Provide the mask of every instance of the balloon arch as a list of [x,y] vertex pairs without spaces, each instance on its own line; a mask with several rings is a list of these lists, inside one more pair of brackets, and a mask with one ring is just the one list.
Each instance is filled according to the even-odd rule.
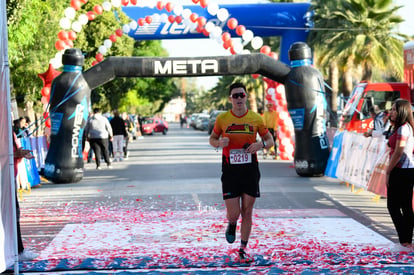
[[[249,43],[253,49],[275,60],[279,59],[278,54],[272,51],[270,47],[263,44],[263,39],[255,34],[243,25],[239,24],[236,18],[230,17],[229,12],[226,8],[221,8],[217,3],[210,3],[206,0],[192,0],[192,2],[207,10],[210,15],[215,17],[231,31],[223,31],[222,27],[218,26],[207,20],[204,16],[200,16],[189,8],[185,8],[181,5],[160,1],[156,2],[155,7],[159,12],[142,17],[137,20],[133,20],[113,32],[99,47],[91,68],[92,69],[101,62],[118,37],[135,32],[140,28],[145,28],[156,22],[167,22],[181,24],[193,29],[207,37],[216,41],[233,55],[241,54],[246,55],[251,53],[243,47]],[[78,34],[88,23],[105,12],[109,12],[114,8],[138,5],[137,0],[116,0],[106,1],[99,5],[95,5],[91,11],[77,15],[83,4],[87,3],[87,0],[71,0],[71,4],[65,11],[65,15],[60,21],[61,31],[57,34],[58,39],[55,44],[57,52],[50,62],[48,71],[39,75],[45,84],[41,92],[44,112],[45,125],[50,132],[52,125],[49,115],[55,111],[50,104],[52,84],[53,79],[62,72],[55,70],[63,66],[62,61],[65,50],[72,48]],[[285,160],[293,160],[295,151],[295,128],[288,110],[284,85],[270,78],[264,77],[266,84],[265,99],[274,105],[279,114],[280,124],[279,135],[281,158]],[[257,78],[259,74],[253,74],[253,78]],[[231,32],[237,36],[232,37]]]

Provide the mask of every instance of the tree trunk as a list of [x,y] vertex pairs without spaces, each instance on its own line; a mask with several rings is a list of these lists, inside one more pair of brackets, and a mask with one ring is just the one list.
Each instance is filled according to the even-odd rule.
[[362,80],[367,81],[371,81],[372,79],[372,69],[371,67],[366,64],[368,63],[364,63],[364,70]]
[[349,98],[353,89],[352,68],[353,70],[353,59],[351,58],[349,58],[347,62],[346,67],[344,73],[344,80],[343,91],[343,95],[345,98]]
[[338,65],[336,61],[334,61],[330,64],[329,71],[329,80],[331,88],[330,99],[329,104],[331,112],[330,119],[330,123],[331,127],[337,127],[338,125],[337,113],[338,109],[338,105],[337,101],[339,88],[339,72]]

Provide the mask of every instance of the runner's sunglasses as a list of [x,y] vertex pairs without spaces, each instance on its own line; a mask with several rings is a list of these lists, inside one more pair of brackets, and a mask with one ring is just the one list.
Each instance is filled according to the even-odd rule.
[[235,93],[230,96],[234,99],[240,98],[238,97],[242,98],[246,97],[246,94],[242,92],[238,93]]

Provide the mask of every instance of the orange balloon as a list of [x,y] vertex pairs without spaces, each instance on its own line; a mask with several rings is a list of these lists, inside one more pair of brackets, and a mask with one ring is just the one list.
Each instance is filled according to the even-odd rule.
[[109,38],[114,44],[116,42],[117,38],[118,37],[114,34],[111,34],[109,37]]
[[189,18],[190,18],[190,19],[194,24],[196,22],[198,18],[198,14],[196,13],[192,13]]
[[68,32],[64,30],[61,30],[58,34],[58,38],[61,40],[65,40],[68,39]]
[[230,52],[232,55],[236,54],[236,53],[233,47],[230,48]]
[[204,8],[206,8],[208,5],[208,0],[200,0],[199,2],[201,7]]
[[123,6],[127,6],[129,2],[129,0],[122,0],[121,2]]
[[130,3],[135,6],[137,4],[137,0],[130,0]]
[[55,44],[55,48],[59,51],[63,50],[65,46],[66,45],[64,41],[60,40],[58,40]]
[[95,19],[96,17],[95,13],[91,11],[88,11],[86,14],[88,18],[89,21],[91,21]]
[[168,2],[165,7],[168,12],[171,12],[173,9],[173,4],[170,2]]
[[140,26],[144,26],[145,24],[145,19],[143,18],[139,18],[138,21],[138,25]]
[[168,21],[171,23],[173,23],[175,21],[175,17],[173,15],[169,15],[168,17]]
[[69,39],[73,41],[74,40],[76,40],[77,36],[76,32],[72,30],[68,31],[68,39]]
[[71,0],[71,4],[70,4],[72,8],[76,9],[74,10],[79,10],[81,7],[81,2],[78,0]]
[[271,48],[269,46],[265,45],[266,46],[262,46],[262,48],[260,50],[261,53],[268,54],[271,52]]
[[233,18],[230,18],[229,20],[228,18],[227,25],[229,28],[230,29],[235,29],[237,27],[238,23],[237,19]]
[[147,24],[151,24],[152,22],[152,17],[151,16],[147,16],[145,17],[145,21]]
[[226,32],[225,31],[222,35],[222,41],[225,42],[231,39],[231,37],[230,33]]
[[180,16],[176,16],[175,20],[179,25],[183,20],[184,19]]
[[243,25],[238,25],[236,28],[236,33],[238,36],[242,36],[246,30],[245,26]]
[[99,15],[103,13],[103,9],[101,5],[95,5],[93,9],[94,9],[95,13]]
[[69,48],[73,48],[74,45],[72,40],[66,39],[68,40],[64,40],[64,42]]
[[201,16],[199,17],[198,17],[197,21],[199,26],[203,26],[205,25],[207,21],[205,17]]
[[121,37],[123,35],[123,31],[121,29],[117,29],[115,32],[115,34],[119,37]]
[[164,3],[162,1],[158,1],[156,5],[156,6],[158,10],[162,10],[164,7]]

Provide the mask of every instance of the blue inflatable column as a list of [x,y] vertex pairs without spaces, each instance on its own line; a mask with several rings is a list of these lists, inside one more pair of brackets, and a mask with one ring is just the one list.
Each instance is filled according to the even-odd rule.
[[63,72],[53,81],[52,86],[49,111],[51,119],[51,129],[50,146],[45,161],[45,167],[44,172],[46,178],[56,183],[67,183],[80,181],[83,177],[83,168],[82,141],[84,128],[89,114],[90,98],[90,89],[88,84],[84,78],[82,72],[82,67],[84,63],[84,58],[80,49],[67,49],[63,55],[62,60],[63,66]]
[[297,42],[292,44],[289,50],[289,58],[291,62],[291,70],[287,77],[285,84],[287,102],[287,106],[295,128],[295,150],[294,161],[296,173],[301,176],[323,176],[329,156],[329,142],[327,137],[326,124],[326,110],[327,106],[325,97],[324,84],[323,78],[319,71],[312,66],[312,56],[311,51],[307,44],[302,42]]

